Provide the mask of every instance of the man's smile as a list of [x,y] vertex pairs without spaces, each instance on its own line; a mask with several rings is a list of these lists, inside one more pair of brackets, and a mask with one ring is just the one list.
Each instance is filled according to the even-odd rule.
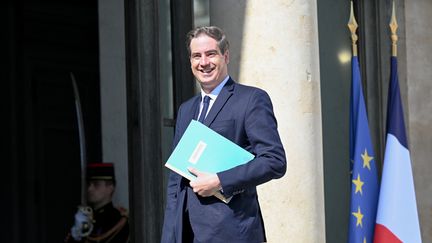
[[200,69],[199,71],[206,74],[210,73],[216,68],[214,67],[208,67],[210,68]]

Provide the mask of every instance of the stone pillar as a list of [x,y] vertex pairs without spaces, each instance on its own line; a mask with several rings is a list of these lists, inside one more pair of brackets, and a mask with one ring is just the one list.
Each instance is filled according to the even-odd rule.
[[100,81],[102,144],[102,157],[104,162],[114,162],[117,181],[116,191],[113,200],[116,205],[129,208],[128,201],[128,160],[127,139],[126,98],[126,72],[125,49],[124,11],[124,3],[120,0],[103,0],[98,3],[99,17],[99,27]]
[[432,181],[431,150],[432,138],[431,134],[432,120],[432,103],[430,102],[432,91],[432,84],[431,80],[432,72],[431,66],[432,62],[432,45],[430,44],[432,39],[432,28],[430,24],[430,14],[432,10],[432,2],[429,0],[405,0],[406,34],[407,78],[407,93],[408,107],[404,107],[406,114],[408,111],[408,118],[407,127],[409,127],[409,141],[417,203],[420,224],[423,242],[432,242]]
[[281,137],[287,154],[288,164],[287,174],[281,179],[272,181],[259,187],[259,198],[263,213],[268,242],[272,243],[283,242],[325,242],[322,140],[318,40],[316,1],[309,0],[301,1],[284,0],[264,1],[255,0],[245,1],[218,0],[210,2],[210,24],[218,26],[225,30],[231,43],[229,73],[241,83],[262,88],[268,92],[273,102]]

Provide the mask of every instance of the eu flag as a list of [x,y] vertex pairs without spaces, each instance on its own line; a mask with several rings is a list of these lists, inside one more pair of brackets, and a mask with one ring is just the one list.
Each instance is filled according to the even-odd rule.
[[358,56],[352,56],[352,80],[351,89],[350,112],[350,148],[351,170],[351,196],[349,218],[349,243],[360,242],[358,243],[372,242],[374,231],[378,194],[378,180],[375,162],[375,155],[373,151],[363,93],[359,68]]

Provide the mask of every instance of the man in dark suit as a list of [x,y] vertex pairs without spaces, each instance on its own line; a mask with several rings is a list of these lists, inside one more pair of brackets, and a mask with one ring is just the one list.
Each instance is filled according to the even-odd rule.
[[[286,173],[286,162],[285,153],[277,129],[277,122],[274,115],[271,101],[267,93],[260,89],[235,83],[228,75],[229,51],[229,45],[225,35],[220,28],[213,27],[199,27],[189,32],[187,36],[187,47],[189,52],[192,71],[201,88],[201,93],[182,104],[179,108],[173,144],[175,147],[192,119],[201,120],[207,126],[255,155],[254,159],[247,163],[225,171],[214,174],[190,168],[190,172],[198,177],[191,183],[174,172],[170,172],[167,191],[167,202],[161,243],[232,243],[247,243],[262,242],[266,240],[261,212],[255,187],[272,179],[281,178]],[[233,196],[228,205],[212,195],[219,191],[226,197]]]

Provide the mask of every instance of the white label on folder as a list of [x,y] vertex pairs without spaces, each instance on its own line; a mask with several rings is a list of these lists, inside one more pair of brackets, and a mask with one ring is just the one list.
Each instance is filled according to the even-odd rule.
[[196,164],[200,158],[207,145],[207,144],[200,140],[193,152],[191,156],[188,161],[193,164]]

